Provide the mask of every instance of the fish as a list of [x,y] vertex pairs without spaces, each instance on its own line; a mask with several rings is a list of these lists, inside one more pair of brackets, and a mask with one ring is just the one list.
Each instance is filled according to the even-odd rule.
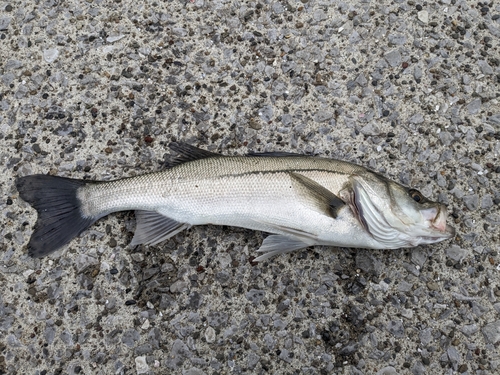
[[447,223],[446,205],[428,200],[418,190],[406,187],[362,166],[340,160],[283,152],[251,153],[239,156],[225,156],[186,144],[173,142],[168,146],[176,155],[159,171],[108,181],[83,180],[40,174],[17,177],[16,185],[19,196],[37,210],[37,220],[27,247],[29,256],[40,258],[52,253],[68,244],[98,220],[114,212],[135,210],[136,228],[130,246],[159,244],[191,226],[202,225],[222,225],[246,228],[269,233],[258,250],[259,256],[252,261],[261,262],[274,256],[318,245],[337,247],[376,249],[396,249],[436,243],[454,237],[455,229]]

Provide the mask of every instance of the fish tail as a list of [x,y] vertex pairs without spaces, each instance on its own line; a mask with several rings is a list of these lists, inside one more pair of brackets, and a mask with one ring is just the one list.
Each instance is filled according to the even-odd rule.
[[21,198],[37,210],[38,216],[28,247],[28,252],[30,256],[38,258],[48,255],[68,243],[91,225],[99,217],[87,217],[81,213],[81,202],[77,195],[80,188],[86,185],[87,181],[46,175],[31,175],[16,179],[16,186]]

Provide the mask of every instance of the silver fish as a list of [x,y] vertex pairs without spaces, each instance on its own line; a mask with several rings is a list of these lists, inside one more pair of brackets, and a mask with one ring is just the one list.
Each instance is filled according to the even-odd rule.
[[455,229],[446,223],[447,211],[444,205],[427,200],[416,190],[407,188],[365,168],[351,163],[331,159],[284,153],[266,153],[243,156],[224,156],[184,144],[173,143],[169,147],[179,154],[163,171],[106,182],[78,180],[46,175],[33,175],[17,178],[16,185],[21,198],[32,205],[38,212],[38,218],[28,246],[28,253],[34,257],[42,257],[64,246],[99,219],[113,212],[135,209],[137,225],[131,245],[160,243],[192,225],[212,224],[242,227],[272,233],[264,239],[256,261],[262,261],[272,256],[316,245],[380,249],[395,249],[439,242],[454,237]]

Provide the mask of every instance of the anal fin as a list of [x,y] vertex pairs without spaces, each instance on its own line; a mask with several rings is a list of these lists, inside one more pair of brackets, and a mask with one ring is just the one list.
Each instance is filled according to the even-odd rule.
[[277,255],[295,251],[311,246],[310,245],[298,239],[292,237],[281,235],[271,235],[265,238],[261,246],[257,251],[263,254],[253,260],[259,262],[261,262]]
[[134,236],[130,244],[133,246],[141,244],[154,245],[164,241],[183,230],[189,228],[188,224],[178,222],[165,216],[153,211],[136,210],[135,212],[137,225]]

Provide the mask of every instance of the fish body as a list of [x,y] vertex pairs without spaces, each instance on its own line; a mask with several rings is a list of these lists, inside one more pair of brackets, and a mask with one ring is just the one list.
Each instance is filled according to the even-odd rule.
[[[155,244],[163,241],[189,226],[210,224],[242,227],[272,233],[264,241],[259,251],[263,254],[256,259],[263,260],[275,255],[315,245],[387,249],[409,247],[442,241],[454,236],[454,229],[446,224],[447,212],[443,205],[426,200],[419,192],[402,186],[358,165],[332,159],[281,153],[251,154],[247,156],[223,156],[183,144],[174,144],[170,147],[180,155],[163,171],[106,182],[95,182],[40,175],[21,177],[16,184],[21,197],[38,209],[38,220],[28,247],[31,255],[38,257],[46,255],[66,244],[100,218],[117,211],[136,210],[137,228],[131,244]],[[64,229],[70,223],[72,230]]]

